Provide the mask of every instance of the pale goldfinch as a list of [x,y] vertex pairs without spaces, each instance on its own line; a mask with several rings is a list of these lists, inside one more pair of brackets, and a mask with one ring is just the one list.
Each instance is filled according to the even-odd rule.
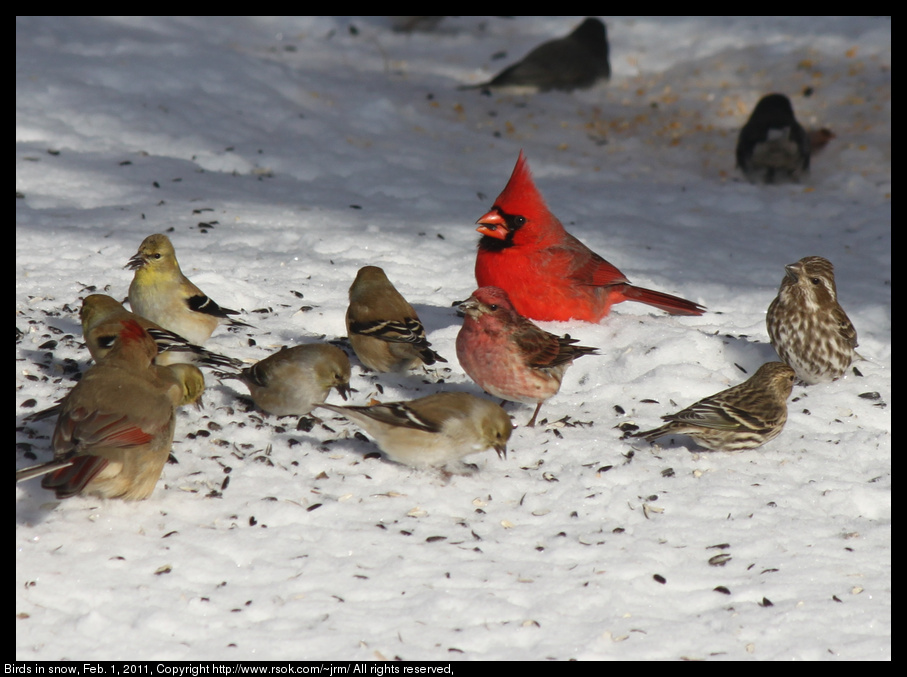
[[183,337],[192,344],[201,345],[209,338],[218,325],[225,322],[235,326],[251,326],[228,316],[240,314],[236,311],[221,307],[208,297],[181,272],[172,244],[166,235],[154,234],[145,238],[137,252],[125,266],[136,271],[129,290],[129,302],[134,312]]
[[559,391],[565,371],[575,359],[584,355],[598,353],[596,348],[574,345],[578,342],[568,335],[561,337],[542,329],[521,315],[514,309],[506,292],[498,287],[480,287],[458,308],[465,313],[465,321],[456,339],[457,357],[466,374],[489,394],[507,400],[537,405],[527,427],[533,427],[543,402],[555,395]]
[[391,461],[419,468],[463,465],[460,460],[465,456],[493,448],[501,459],[506,457],[506,444],[512,434],[512,425],[509,417],[500,406],[486,399],[462,392],[443,392],[409,401],[360,406],[317,405],[336,412],[352,420],[374,437],[378,446]]
[[343,350],[328,344],[308,344],[283,349],[237,374],[218,373],[218,377],[238,379],[246,384],[257,407],[266,412],[279,416],[295,415],[300,416],[307,414],[317,405],[324,402],[331,388],[336,388],[342,399],[347,400],[351,370],[349,359]]
[[197,400],[203,388],[203,377],[194,365],[182,365],[177,368],[156,366],[152,361],[157,354],[156,343],[136,321],[127,319],[122,322],[122,329],[110,353],[98,364],[87,371],[81,380],[65,397],[52,439],[55,460],[38,466],[17,471],[17,482],[43,474],[42,487],[55,491],[57,498],[66,498],[80,493],[127,500],[141,500],[151,495],[169,455],[173,440],[176,406]]
[[217,354],[191,343],[181,336],[171,331],[164,329],[158,324],[127,310],[117,301],[111,297],[103,294],[91,294],[84,299],[80,314],[86,344],[95,362],[103,359],[110,350],[116,340],[122,319],[134,319],[150,334],[157,344],[159,352],[154,363],[164,366],[179,363],[196,363],[210,367],[226,367],[239,369],[244,366],[240,360]]
[[346,317],[346,324],[351,345],[357,356],[365,366],[379,372],[404,371],[423,363],[427,365],[448,361],[431,349],[422,324],[416,312],[389,281],[383,269],[373,266],[367,266],[360,269],[349,291],[350,302]]

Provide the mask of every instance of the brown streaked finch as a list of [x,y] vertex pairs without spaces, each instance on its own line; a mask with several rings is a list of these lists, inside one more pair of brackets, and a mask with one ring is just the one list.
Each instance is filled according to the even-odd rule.
[[832,381],[842,376],[856,357],[857,332],[847,315],[838,302],[833,267],[830,261],[818,256],[810,256],[788,265],[777,296],[770,305],[766,317],[767,330],[773,346],[781,359],[792,367],[801,381],[808,385]]
[[795,377],[793,369],[780,362],[770,362],[762,365],[755,374],[743,383],[701,400],[677,413],[661,417],[669,423],[654,429],[635,433],[633,437],[642,437],[651,442],[662,436],[676,434],[689,436],[704,447],[714,450],[733,451],[756,448],[777,437],[787,421],[787,400],[791,393]]

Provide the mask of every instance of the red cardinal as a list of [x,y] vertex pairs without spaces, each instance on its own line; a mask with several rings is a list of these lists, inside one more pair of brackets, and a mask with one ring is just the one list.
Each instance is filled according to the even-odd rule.
[[490,211],[479,219],[477,231],[483,234],[478,246],[475,272],[478,286],[498,286],[508,293],[515,309],[522,315],[540,321],[566,321],[575,319],[596,323],[608,314],[612,304],[629,300],[649,304],[675,315],[701,315],[706,307],[675,296],[631,285],[623,273],[566,231],[560,222],[549,210],[532,180],[528,164],[521,152],[510,180]]

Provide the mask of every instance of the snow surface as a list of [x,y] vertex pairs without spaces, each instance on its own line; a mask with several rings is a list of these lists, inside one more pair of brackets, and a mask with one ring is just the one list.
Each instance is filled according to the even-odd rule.
[[[95,290],[125,298],[132,273],[122,268],[146,235],[167,231],[192,281],[225,306],[241,308],[255,330],[215,332],[207,347],[254,362],[282,345],[343,337],[348,287],[361,265],[380,265],[417,310],[448,367],[400,376],[365,374],[354,359],[354,401],[407,399],[446,389],[480,392],[457,365],[454,343],[460,323],[451,304],[474,291],[475,220],[491,206],[524,148],[542,194],[567,228],[638,283],[707,304],[703,317],[672,317],[638,304],[622,304],[600,324],[544,324],[603,352],[577,361],[541,414],[549,424],[515,430],[505,462],[491,452],[472,457],[479,471],[450,479],[386,462],[341,419],[330,416],[310,431],[254,411],[230,382],[209,381],[205,409],[180,411],[172,463],[150,499],[136,504],[80,497],[58,502],[35,481],[16,486],[16,659],[819,659],[888,659],[891,655],[891,161],[891,23],[889,18],[609,18],[613,80],[585,92],[493,97],[455,87],[480,82],[546,39],[567,34],[582,18],[447,18],[431,33],[393,33],[389,18],[17,18],[16,241],[17,468],[49,458],[53,420],[24,424],[21,417],[62,397],[89,362],[77,318],[82,297]],[[835,263],[840,300],[859,331],[860,373],[825,386],[795,387],[784,434],[759,450],[734,454],[702,452],[686,437],[659,448],[622,438],[621,424],[654,427],[661,416],[741,381],[774,355],[763,322],[787,264],[807,255],[823,255]],[[751,186],[733,169],[736,135],[756,101],[771,90],[789,94],[802,124],[838,135],[815,160],[804,185]],[[518,425],[529,419],[531,406],[507,404]]]

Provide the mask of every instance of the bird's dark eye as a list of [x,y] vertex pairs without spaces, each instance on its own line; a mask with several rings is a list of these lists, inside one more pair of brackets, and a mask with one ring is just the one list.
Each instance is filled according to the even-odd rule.
[[495,304],[491,304],[490,303],[489,308],[492,311],[496,311],[498,308],[499,307]]
[[153,258],[155,259],[159,259],[163,256],[159,253],[155,253],[154,255],[153,253]]
[[516,216],[513,221],[516,227],[520,227],[526,223],[526,218],[521,216]]
[[816,277],[811,278],[812,285],[819,285],[821,282],[820,278]]

